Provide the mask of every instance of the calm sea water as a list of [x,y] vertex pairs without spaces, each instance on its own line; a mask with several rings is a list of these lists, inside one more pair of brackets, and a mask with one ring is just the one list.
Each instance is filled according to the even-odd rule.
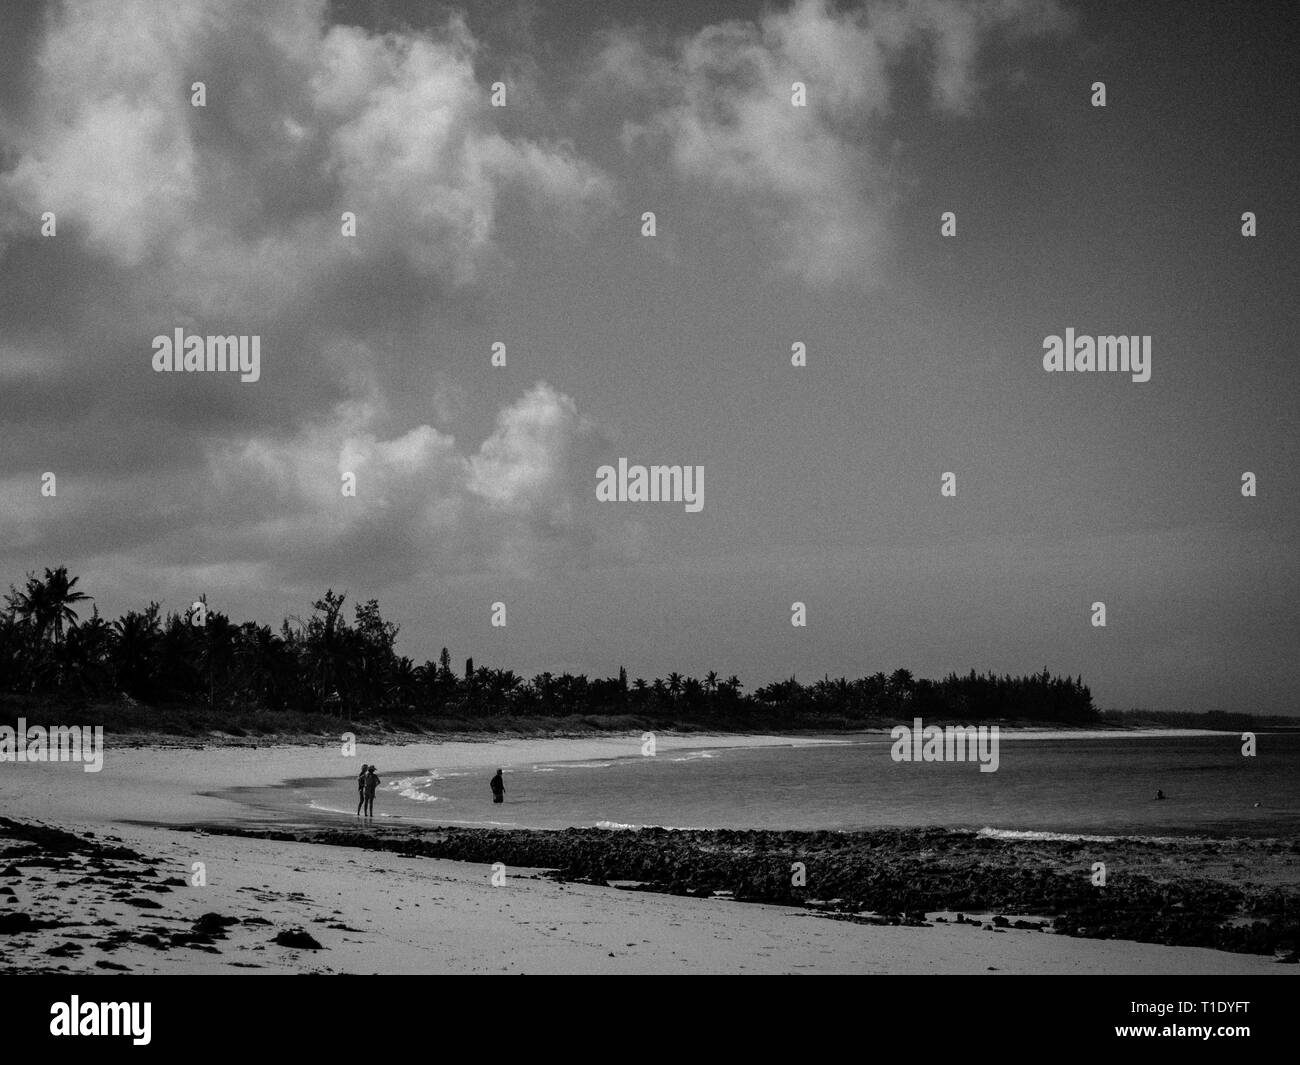
[[[876,734],[823,745],[737,749],[704,748],[595,762],[529,762],[505,765],[506,804],[492,805],[485,770],[423,765],[385,766],[375,812],[388,821],[543,828],[644,826],[797,829],[853,829],[886,826],[926,826],[1104,835],[1235,835],[1292,837],[1300,834],[1300,733],[1259,733],[1257,757],[1242,757],[1240,736],[1002,739],[998,771],[981,774],[976,763],[896,763],[890,758],[890,739]],[[237,797],[256,806],[313,820],[354,821],[356,786],[352,777],[296,781]],[[1164,790],[1165,801],[1154,800],[1156,789]]]

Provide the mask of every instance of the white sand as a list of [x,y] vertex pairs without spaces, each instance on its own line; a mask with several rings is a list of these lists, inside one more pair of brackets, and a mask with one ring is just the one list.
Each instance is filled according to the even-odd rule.
[[[239,804],[201,794],[226,787],[267,785],[298,777],[350,775],[361,761],[397,766],[494,766],[503,762],[601,759],[640,752],[640,735],[625,739],[525,740],[358,749],[356,758],[343,759],[337,748],[109,749],[103,772],[91,775],[71,764],[0,765],[0,812],[77,831],[107,832],[143,853],[164,859],[159,873],[188,878],[194,861],[205,864],[207,884],[155,896],[164,909],[141,912],[90,886],[53,887],[67,875],[49,869],[25,869],[22,880],[7,880],[32,915],[57,914],[88,924],[102,917],[128,927],[164,925],[180,931],[202,913],[266,918],[272,925],[235,925],[215,955],[180,946],[163,952],[137,943],[107,954],[85,938],[81,956],[56,960],[73,971],[94,971],[102,958],[138,972],[569,972],[652,973],[759,972],[916,973],[1296,973],[1268,958],[1203,950],[946,925],[925,929],[876,927],[829,920],[784,907],[696,899],[551,882],[529,870],[507,869],[505,886],[493,887],[489,865],[401,857],[379,852],[189,833],[122,822],[138,819],[175,823],[240,816]],[[56,964],[42,953],[77,929],[56,929],[8,937],[3,966]],[[790,738],[659,737],[659,749],[791,743]],[[302,925],[329,949],[293,950],[268,943],[275,929]]]

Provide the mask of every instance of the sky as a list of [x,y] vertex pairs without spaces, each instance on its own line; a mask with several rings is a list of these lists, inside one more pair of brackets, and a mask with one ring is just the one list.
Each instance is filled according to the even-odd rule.
[[[7,5],[0,13],[6,62],[0,74],[0,586],[65,563],[108,617],[155,600],[179,611],[201,596],[236,620],[305,617],[326,588],[380,601],[405,654],[536,672],[738,674],[745,685],[896,670],[1081,673],[1101,707],[1294,713],[1300,624],[1296,481],[1297,189],[1300,32],[1282,4],[1074,4],[1065,0],[708,2],[109,3]],[[597,499],[598,468],[621,459],[704,468],[704,506]],[[1044,370],[1044,339],[1065,334],[1151,336],[1151,378]],[[156,372],[153,339],[174,334],[259,336],[260,375]]]

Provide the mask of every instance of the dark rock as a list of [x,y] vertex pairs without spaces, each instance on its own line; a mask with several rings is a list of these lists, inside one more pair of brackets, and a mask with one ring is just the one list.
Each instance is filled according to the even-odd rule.
[[325,949],[322,944],[309,933],[299,926],[279,931],[274,937],[271,942],[285,947],[315,950]]
[[198,944],[205,945],[209,945],[213,943],[213,938],[210,936],[193,932],[170,933],[169,940],[171,946],[184,946]]
[[53,921],[44,921],[33,918],[25,912],[0,914],[0,935],[14,934],[48,928],[58,927],[58,923]]
[[224,916],[214,912],[209,912],[200,916],[194,923],[192,927],[192,933],[207,936],[224,936],[226,927],[240,923],[237,918]]

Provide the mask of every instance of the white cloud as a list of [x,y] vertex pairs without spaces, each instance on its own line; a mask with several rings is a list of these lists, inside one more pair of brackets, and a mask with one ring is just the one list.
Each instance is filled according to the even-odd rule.
[[[0,542],[11,548],[86,552],[85,530],[94,528],[90,554],[129,561],[143,550],[160,564],[265,565],[305,583],[364,578],[383,583],[427,572],[488,572],[532,576],[553,568],[585,565],[596,551],[604,557],[624,557],[622,530],[596,521],[595,472],[608,446],[596,425],[580,414],[573,399],[541,381],[498,412],[492,430],[476,448],[466,449],[451,435],[429,424],[385,432],[393,416],[376,397],[342,403],[330,414],[282,434],[210,439],[202,444],[205,467],[167,472],[122,469],[88,475],[58,463],[58,497],[43,498],[36,473],[0,479]],[[344,473],[355,475],[356,496],[343,496]]]
[[[578,214],[610,203],[609,180],[566,145],[504,136],[495,129],[487,88],[475,80],[476,42],[455,17],[438,34],[372,34],[354,26],[326,26],[326,4],[313,0],[284,4],[191,0],[170,4],[67,4],[50,23],[36,66],[41,107],[14,133],[16,161],[0,178],[0,206],[8,232],[31,229],[42,210],[58,212],[61,236],[82,237],[93,250],[127,267],[155,266],[146,279],[154,295],[182,276],[187,301],[248,307],[287,287],[306,284],[351,254],[384,260],[397,253],[412,269],[459,284],[475,281],[484,255],[492,252],[499,199],[505,189],[518,186],[532,202]],[[339,235],[340,214],[347,209],[358,214],[358,238],[350,244]],[[243,264],[247,283],[234,286],[239,302],[224,296],[237,264]],[[190,85],[204,80],[208,106],[191,107]]]
[[[67,311],[0,350],[8,406],[60,430],[36,439],[14,422],[0,426],[0,440],[21,473],[0,485],[24,504],[0,510],[0,538],[9,543],[75,546],[94,525],[94,550],[123,557],[144,547],[163,564],[203,557],[215,565],[266,565],[313,576],[371,570],[389,578],[431,567],[531,569],[580,558],[591,537],[576,498],[592,474],[579,466],[595,432],[568,397],[542,384],[502,410],[483,445],[465,452],[444,426],[466,406],[465,393],[432,365],[402,379],[425,387],[428,425],[398,424],[386,401],[392,366],[417,359],[416,325],[456,286],[485,282],[483,267],[502,258],[498,220],[506,203],[568,229],[612,204],[612,183],[566,141],[530,136],[516,114],[504,129],[476,72],[480,46],[455,16],[431,30],[379,34],[330,22],[325,1],[183,0],[166,3],[67,3],[52,9],[34,53],[25,56],[32,103],[6,117],[0,176],[0,236],[34,242],[41,211],[58,214],[58,237],[32,259],[57,285],[70,269],[84,269],[89,285],[61,284]],[[264,373],[259,385],[232,392],[222,380],[169,380],[150,371],[150,337],[173,329],[261,335]],[[53,467],[61,473],[58,504],[31,505],[33,473]],[[86,437],[125,425],[130,446],[86,457]],[[344,469],[359,478],[356,500],[339,493]],[[357,213],[356,239],[340,234],[341,212]],[[191,84],[206,83],[207,107],[191,107]],[[93,385],[61,395],[62,377]]]
[[[891,190],[885,168],[871,146],[872,121],[890,113],[896,68],[908,57],[922,55],[936,108],[955,113],[968,112],[979,94],[974,67],[981,46],[995,31],[1038,33],[1064,25],[1066,19],[1051,0],[1002,0],[996,3],[959,3],[917,0],[901,3],[874,2],[838,13],[824,0],[798,0],[789,10],[764,16],[759,22],[733,21],[707,27],[662,53],[628,30],[612,35],[597,62],[596,85],[615,86],[652,104],[649,118],[626,126],[623,143],[632,151],[665,144],[675,172],[691,181],[720,188],[754,206],[756,219],[770,227],[774,245],[782,248],[785,269],[811,283],[841,280],[868,285],[877,279],[887,247]],[[807,108],[792,107],[791,92],[795,81],[807,85]]]
[[[214,448],[209,455],[217,499],[210,512],[218,539],[253,557],[294,556],[299,567],[347,555],[356,569],[357,545],[381,539],[386,567],[483,566],[525,574],[550,564],[580,560],[595,537],[589,527],[599,434],[570,398],[542,381],[498,413],[494,429],[475,451],[466,454],[451,436],[427,424],[385,439],[375,427],[383,418],[377,406],[364,402],[343,404],[329,420],[313,424],[287,439],[259,439]],[[345,472],[356,476],[356,497],[344,497],[341,491]]]

